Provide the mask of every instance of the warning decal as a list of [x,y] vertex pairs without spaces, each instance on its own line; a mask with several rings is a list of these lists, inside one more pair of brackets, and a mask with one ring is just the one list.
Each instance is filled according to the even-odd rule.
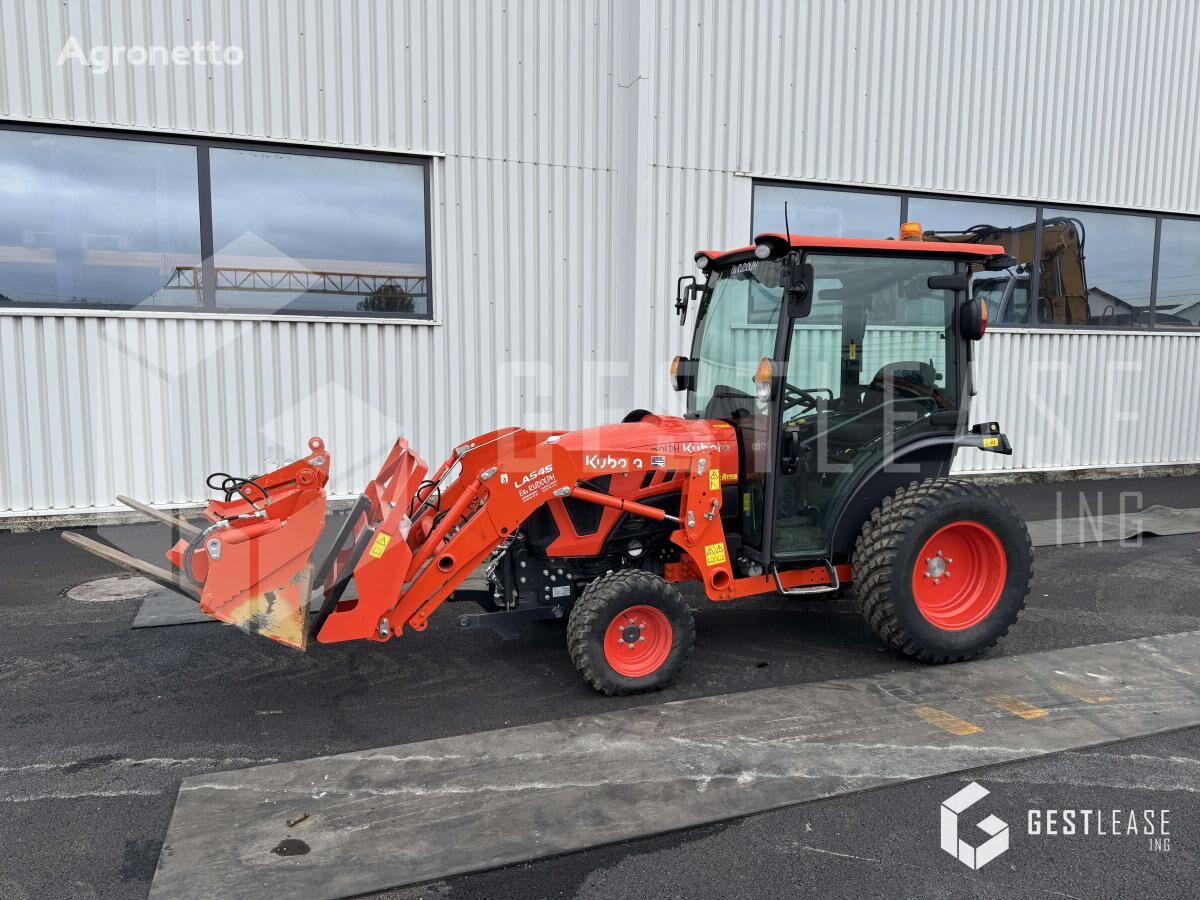
[[377,559],[381,557],[387,548],[390,542],[390,536],[386,534],[379,534],[373,541],[369,551],[370,556]]

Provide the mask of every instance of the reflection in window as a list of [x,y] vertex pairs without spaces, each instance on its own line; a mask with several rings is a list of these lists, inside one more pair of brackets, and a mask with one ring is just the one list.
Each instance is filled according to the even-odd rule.
[[785,232],[785,201],[787,224],[792,234],[874,238],[897,237],[900,219],[900,202],[899,197],[883,194],[803,188],[779,185],[756,185],[754,191],[753,233]]
[[211,152],[212,194],[217,306],[225,309],[290,312],[328,312],[355,311],[423,316],[429,314],[426,255],[424,169],[419,165],[263,151],[215,148]]
[[1001,271],[985,271],[978,265],[972,280],[974,296],[984,299],[988,306],[989,322],[1016,325],[1031,323],[1029,284],[1034,277],[1034,241],[1036,230],[1036,207],[1008,204],[916,198],[909,201],[908,217],[922,225],[926,239],[959,242],[998,244],[1017,261],[1017,265]]
[[194,284],[180,285],[176,272],[200,265],[200,249],[196,151],[192,146],[0,129],[0,303],[126,306],[197,306],[202,302]]
[[[903,360],[930,372],[930,389],[951,407],[956,386],[944,382],[944,373],[951,370],[952,341],[946,341],[953,301],[946,291],[929,289],[928,277],[953,272],[952,262],[892,257],[880,258],[810,254],[814,269],[814,298],[811,315],[795,320],[788,380],[800,387],[832,388],[843,404],[856,406],[871,382],[863,383],[860,376],[880,378],[883,366]],[[858,323],[862,333],[846,333],[847,323]]]
[[1038,303],[1042,320],[1055,324],[1144,327],[1149,325],[1155,222],[1149,217],[1047,208],[1043,212],[1042,265]]
[[1200,221],[1190,220],[1163,219],[1162,224],[1156,299],[1156,324],[1164,326],[1200,326]]

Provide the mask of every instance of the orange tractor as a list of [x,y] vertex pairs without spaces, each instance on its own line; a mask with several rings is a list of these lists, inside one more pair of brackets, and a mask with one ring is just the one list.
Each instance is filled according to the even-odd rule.
[[681,417],[636,410],[619,423],[570,432],[503,428],[462,443],[433,473],[402,437],[349,511],[324,561],[314,565],[312,553],[325,523],[329,452],[317,437],[300,460],[261,477],[209,479],[225,498],[210,502],[199,525],[127,499],[129,505],[180,530],[180,539],[167,553],[172,572],[74,534],[68,540],[192,596],[208,615],[295,647],[360,639],[383,642],[424,628],[445,601],[472,602],[458,623],[514,636],[533,620],[566,618],[568,651],[583,677],[600,692],[622,694],[661,688],[681,672],[694,642],[693,614],[677,586],[693,581],[716,603],[763,595],[834,595],[849,588],[872,631],[899,652],[936,664],[967,659],[988,650],[1015,623],[1029,589],[1033,556],[1027,529],[1009,504],[987,487],[947,477],[958,447],[1012,453],[997,423],[969,425],[972,347],[986,329],[986,305],[969,294],[971,271],[1013,265],[998,245],[922,241],[913,223],[899,242],[765,234],[739,250],[697,253],[700,277],[681,277],[675,306],[683,323],[694,309],[692,349],[672,363],[672,386],[687,395],[687,413]]

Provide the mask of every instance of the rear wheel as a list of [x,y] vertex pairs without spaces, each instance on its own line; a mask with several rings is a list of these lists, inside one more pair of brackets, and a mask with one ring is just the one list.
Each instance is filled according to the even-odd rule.
[[691,611],[678,591],[657,575],[639,570],[623,570],[599,577],[588,585],[572,609],[568,624],[568,647],[573,663],[592,687],[608,695],[621,695],[655,690],[667,685],[680,673],[694,644],[695,630]]
[[891,647],[923,661],[938,663],[958,661],[978,656],[996,644],[1016,621],[1025,604],[1032,575],[1032,545],[1025,525],[1011,505],[992,489],[971,482],[939,478],[902,487],[872,512],[857,541],[853,558],[854,590],[861,612],[872,630]]

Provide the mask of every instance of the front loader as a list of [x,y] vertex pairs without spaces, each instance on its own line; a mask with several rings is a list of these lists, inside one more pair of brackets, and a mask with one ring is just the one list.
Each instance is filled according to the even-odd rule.
[[460,605],[459,624],[513,637],[537,619],[567,619],[567,650],[588,684],[609,695],[659,689],[681,672],[694,642],[693,615],[677,586],[691,582],[716,603],[772,594],[809,597],[850,591],[871,629],[894,650],[935,664],[970,659],[992,647],[1015,622],[1029,589],[1033,554],[1027,530],[1009,504],[987,487],[947,477],[958,447],[1012,453],[997,423],[969,424],[973,345],[986,331],[986,305],[968,294],[972,270],[1013,265],[999,245],[920,240],[920,227],[911,222],[899,242],[762,234],[751,247],[695,255],[701,276],[681,278],[675,305],[683,323],[694,309],[691,351],[672,362],[672,385],[688,397],[684,417],[634,410],[622,422],[572,432],[503,428],[462,443],[433,473],[402,437],[347,514],[322,562],[311,559],[325,519],[330,452],[314,437],[304,458],[268,474],[245,479],[220,474],[208,483],[224,496],[210,502],[199,525],[123,498],[123,502],[179,530],[167,570],[74,534],[67,540],[193,597],[207,615],[294,647],[361,639],[383,642],[426,628],[429,617],[447,600]]

